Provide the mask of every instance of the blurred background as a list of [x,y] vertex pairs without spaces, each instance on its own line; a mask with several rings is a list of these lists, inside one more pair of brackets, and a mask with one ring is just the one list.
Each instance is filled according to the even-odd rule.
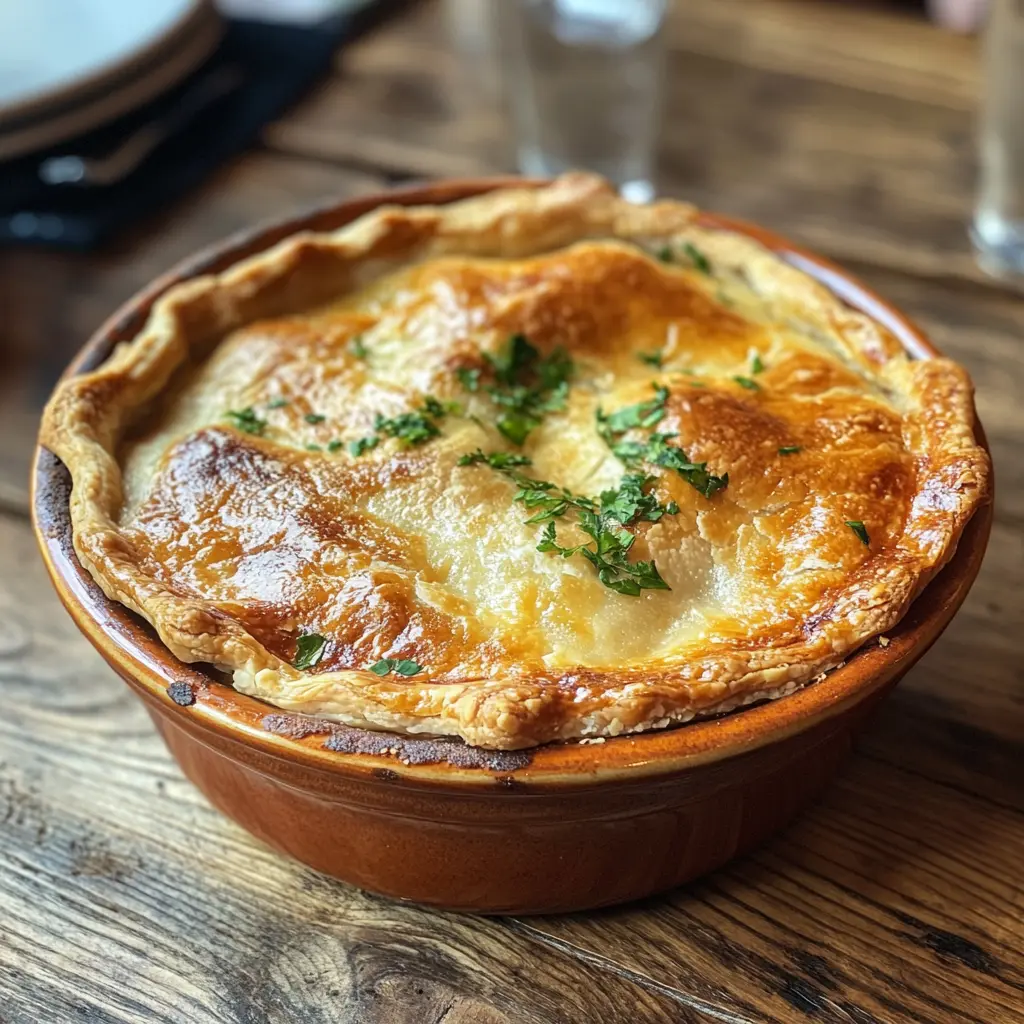
[[978,29],[987,6],[978,0],[446,0],[111,0],[35,0],[0,7],[0,406],[0,504],[21,509],[38,411],[62,366],[95,328],[129,295],[176,261],[232,231],[327,200],[424,178],[522,171],[543,176],[574,165],[602,171],[639,202],[658,191],[766,224],[844,262],[935,276],[981,277],[966,234],[975,212],[977,109],[985,88]]

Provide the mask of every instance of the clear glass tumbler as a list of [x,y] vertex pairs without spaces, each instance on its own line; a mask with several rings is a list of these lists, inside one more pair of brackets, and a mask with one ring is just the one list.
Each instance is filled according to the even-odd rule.
[[983,268],[1001,276],[1024,274],[1024,0],[992,0],[983,46],[983,92],[980,125],[980,174],[977,198],[971,234]]
[[546,177],[574,168],[592,169],[615,183],[626,198],[643,203],[654,196],[653,165],[660,119],[664,50],[663,27],[669,0],[500,0],[501,28],[507,60],[506,88],[517,137],[518,164],[523,174]]

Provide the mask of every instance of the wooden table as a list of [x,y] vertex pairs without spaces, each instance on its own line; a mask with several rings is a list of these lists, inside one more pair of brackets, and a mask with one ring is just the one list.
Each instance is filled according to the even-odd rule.
[[663,145],[664,191],[774,227],[849,265],[913,316],[973,372],[998,471],[997,515],[988,560],[966,606],[941,641],[895,692],[826,799],[767,847],[694,885],[635,906],[570,917],[492,920],[430,912],[355,891],[281,859],[208,807],[171,761],[141,707],[73,629],[45,580],[27,521],[27,467],[39,406],[67,358],[118,302],[178,258],[236,228],[333,196],[363,193],[403,179],[509,169],[508,134],[500,115],[496,58],[486,32],[486,0],[421,2],[341,54],[331,80],[202,188],[97,255],[0,252],[0,332],[4,362],[0,432],[0,1023],[141,1022],[272,1024],[279,1022],[757,1022],[1024,1022],[1024,687],[1021,670],[1024,623],[1024,300],[977,272],[964,234],[972,193],[972,116],[977,88],[974,43],[869,6],[784,0],[680,0],[671,25],[670,103]]

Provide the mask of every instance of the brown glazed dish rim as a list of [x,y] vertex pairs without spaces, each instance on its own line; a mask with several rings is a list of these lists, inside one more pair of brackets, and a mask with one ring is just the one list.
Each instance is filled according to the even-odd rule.
[[[554,743],[520,752],[485,752],[479,763],[459,757],[437,760],[406,757],[402,750],[431,742],[359,730],[358,751],[329,749],[322,745],[323,733],[297,737],[267,730],[263,719],[280,711],[216,681],[202,669],[179,662],[161,643],[150,626],[125,608],[105,597],[75,557],[70,541],[69,473],[53,455],[37,446],[32,477],[32,516],[38,542],[58,595],[82,632],[143,698],[239,744],[336,774],[364,776],[384,770],[425,786],[493,787],[496,772],[539,786],[585,786],[668,774],[736,756],[784,739],[847,710],[897,679],[930,647],[961,605],[980,567],[991,526],[992,503],[983,504],[967,526],[952,560],[921,594],[883,646],[871,640],[825,678],[779,699],[671,728],[592,742]],[[514,178],[489,178],[439,182],[333,203],[231,237],[182,262],[125,303],[88,341],[64,372],[65,378],[99,365],[117,343],[135,336],[155,299],[178,282],[206,273],[218,272],[298,231],[330,231],[387,202],[408,205],[445,203],[509,185],[536,187],[544,182]],[[703,212],[700,223],[746,234],[817,279],[844,301],[885,325],[915,358],[931,358],[940,354],[915,324],[854,277],[835,264],[766,229],[729,217]],[[986,444],[981,427],[977,424],[979,442]],[[434,745],[451,752],[451,742]]]

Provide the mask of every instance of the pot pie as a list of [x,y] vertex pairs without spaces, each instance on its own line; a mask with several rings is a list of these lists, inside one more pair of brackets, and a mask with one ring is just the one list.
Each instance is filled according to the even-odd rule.
[[891,628],[952,554],[966,522],[988,494],[989,464],[973,433],[972,387],[965,371],[947,359],[912,360],[888,331],[746,236],[703,225],[697,210],[678,201],[632,206],[591,175],[569,174],[544,187],[501,190],[443,207],[383,207],[334,233],[297,235],[227,271],[174,286],[156,302],[144,328],[96,370],[63,382],[46,410],[41,437],[72,475],[71,514],[76,555],[106,594],[148,620],[176,657],[229,672],[235,688],[280,708],[372,729],[462,737],[469,744],[508,749],[659,728],[790,693],[836,666],[867,640]]

